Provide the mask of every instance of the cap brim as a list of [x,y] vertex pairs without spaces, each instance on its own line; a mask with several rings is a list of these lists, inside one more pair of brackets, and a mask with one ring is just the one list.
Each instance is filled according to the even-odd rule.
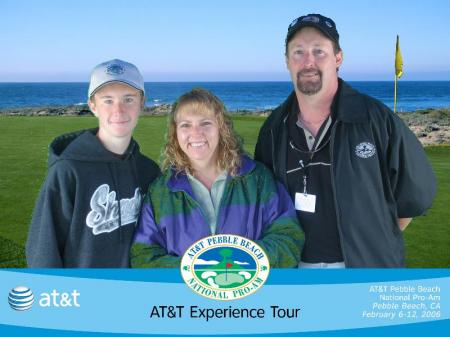
[[137,90],[141,91],[145,96],[145,90],[144,90],[141,88],[140,88],[133,83],[123,80],[110,80],[112,81],[108,81],[102,84],[96,88],[89,94],[89,98],[90,98],[99,90],[109,84],[114,83],[122,83],[127,85]]

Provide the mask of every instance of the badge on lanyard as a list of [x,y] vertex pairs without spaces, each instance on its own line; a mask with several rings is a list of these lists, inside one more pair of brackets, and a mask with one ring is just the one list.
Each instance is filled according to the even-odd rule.
[[301,211],[309,212],[311,213],[315,213],[316,197],[316,195],[300,193],[297,192],[295,195],[295,209]]
[[307,182],[307,175],[303,175],[303,182],[304,188],[303,193],[296,192],[295,197],[295,209],[301,211],[309,212],[311,213],[315,213],[316,197],[316,195],[310,194],[307,193],[307,188],[306,190]]

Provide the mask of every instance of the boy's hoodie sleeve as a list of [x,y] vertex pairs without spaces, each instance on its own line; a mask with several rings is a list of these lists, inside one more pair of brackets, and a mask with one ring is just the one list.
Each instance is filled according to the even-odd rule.
[[26,256],[28,267],[35,268],[64,267],[63,262],[64,249],[67,235],[72,218],[73,210],[75,183],[73,177],[70,173],[70,169],[65,167],[65,163],[59,162],[52,166],[40,191],[34,210],[27,240],[26,247]]

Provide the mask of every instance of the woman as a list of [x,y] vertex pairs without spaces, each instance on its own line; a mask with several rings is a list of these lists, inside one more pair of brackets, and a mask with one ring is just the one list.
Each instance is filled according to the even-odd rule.
[[167,142],[164,152],[163,174],[152,183],[145,198],[138,227],[132,248],[132,256],[131,263],[133,267],[178,267],[182,256],[187,248],[195,242],[207,236],[217,234],[233,234],[240,235],[255,241],[266,251],[271,267],[297,267],[299,260],[303,238],[290,197],[281,185],[276,183],[268,169],[243,154],[240,140],[234,132],[231,120],[225,113],[225,107],[217,97],[203,89],[195,89],[180,97],[174,106],[169,119]]

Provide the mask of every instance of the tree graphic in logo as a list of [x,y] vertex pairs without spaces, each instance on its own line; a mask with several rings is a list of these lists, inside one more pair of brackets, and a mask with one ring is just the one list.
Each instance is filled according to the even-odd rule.
[[218,289],[228,289],[243,286],[252,281],[257,271],[257,267],[256,262],[252,256],[243,250],[232,247],[222,248],[224,247],[218,247],[206,251],[199,255],[194,265],[194,272],[200,282],[210,287]]

